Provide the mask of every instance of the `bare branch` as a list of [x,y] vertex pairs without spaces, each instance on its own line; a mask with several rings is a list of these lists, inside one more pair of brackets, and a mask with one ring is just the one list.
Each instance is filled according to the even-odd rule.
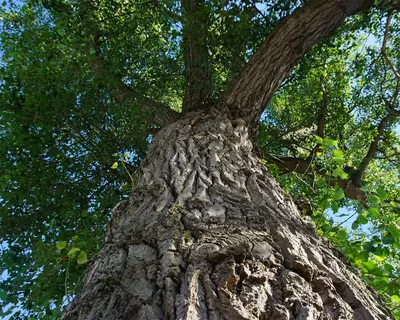
[[252,4],[253,8],[257,11],[256,12],[262,16],[264,20],[269,21],[269,19],[257,6],[257,4],[255,0],[252,0]]
[[[322,94],[320,113],[318,117],[317,131],[317,135],[321,138],[325,138],[325,127],[326,117],[328,110],[328,97],[327,92],[325,86],[325,77],[321,74],[320,87]],[[315,157],[316,153],[321,150],[321,145],[317,144],[313,149],[310,155],[311,158]]]

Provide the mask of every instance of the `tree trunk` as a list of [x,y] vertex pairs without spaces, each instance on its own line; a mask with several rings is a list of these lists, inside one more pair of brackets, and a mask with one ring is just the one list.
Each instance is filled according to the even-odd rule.
[[87,272],[82,292],[64,312],[63,319],[150,319],[349,319],[392,319],[376,295],[367,288],[337,253],[315,233],[311,223],[304,223],[291,198],[285,194],[253,151],[245,121],[228,119],[228,110],[210,109],[188,114],[178,121],[162,129],[153,141],[148,154],[137,174],[134,188],[128,200],[122,201],[114,208],[106,244]]

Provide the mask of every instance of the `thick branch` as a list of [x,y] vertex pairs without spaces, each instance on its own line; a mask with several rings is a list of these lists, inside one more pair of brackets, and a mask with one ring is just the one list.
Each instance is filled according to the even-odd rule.
[[183,17],[182,21],[185,70],[185,94],[183,108],[183,112],[191,111],[203,106],[209,105],[212,93],[212,85],[210,61],[207,44],[207,33],[208,19],[207,8],[203,5],[205,0],[182,0]]
[[[120,80],[118,78],[119,85],[113,87],[109,90],[114,99],[119,103],[131,103],[140,108],[143,113],[150,118],[152,122],[161,126],[171,123],[178,119],[180,115],[168,106],[147,97],[138,94]],[[88,62],[94,76],[100,79],[104,76],[104,63],[99,50],[99,33],[94,38],[95,49],[94,57]],[[90,52],[90,43],[86,47],[88,55]],[[110,76],[108,73],[108,79]]]
[[393,109],[383,118],[382,118],[378,126],[378,132],[375,136],[366,155],[363,160],[353,178],[353,183],[357,186],[361,186],[361,180],[366,168],[370,162],[374,157],[375,153],[377,152],[378,144],[381,138],[385,128],[387,124],[391,122],[395,118],[400,116],[400,111]]
[[181,115],[167,106],[161,103],[145,96],[138,95],[129,87],[125,84],[121,83],[119,87],[111,90],[111,93],[118,103],[132,103],[136,105],[142,109],[143,113],[151,119],[155,123],[161,126],[164,126],[173,122],[177,120]]
[[[338,1],[314,0],[302,8],[297,9],[294,13],[279,23],[272,34],[263,42],[222,100],[230,109],[234,117],[244,118],[251,124],[256,126],[260,116],[275,92],[279,87],[284,79],[288,76],[299,59],[322,38],[326,36],[339,26],[345,18],[374,5],[374,0],[344,0]],[[397,2],[393,0],[393,7],[400,7]]]
[[[311,159],[303,159],[288,157],[278,158],[274,158],[272,157],[268,159],[268,162],[275,164],[281,172],[294,172],[302,174],[310,174],[309,168],[311,167]],[[338,184],[340,188],[342,188],[347,198],[363,202],[367,201],[367,194],[363,191],[350,180],[343,180],[339,178],[336,180],[331,180],[327,182],[331,185],[335,185]],[[322,169],[317,167],[313,169],[315,169],[319,175],[325,176],[326,172]]]

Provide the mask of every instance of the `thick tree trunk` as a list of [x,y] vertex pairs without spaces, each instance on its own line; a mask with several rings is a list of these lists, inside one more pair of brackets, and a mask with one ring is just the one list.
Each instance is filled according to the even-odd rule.
[[82,292],[64,312],[63,319],[150,319],[364,319],[392,319],[378,297],[365,286],[337,253],[318,237],[310,224],[304,223],[290,197],[284,193],[267,171],[261,160],[253,153],[245,120],[229,120],[227,110],[212,110],[189,114],[163,129],[154,139],[148,154],[137,175],[134,188],[129,199],[121,202],[114,209],[106,244],[87,272]]

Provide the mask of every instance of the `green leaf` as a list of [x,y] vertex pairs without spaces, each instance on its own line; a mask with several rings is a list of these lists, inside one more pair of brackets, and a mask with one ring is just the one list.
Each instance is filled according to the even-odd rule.
[[380,214],[378,209],[372,207],[368,209],[369,215],[369,216],[373,218],[377,218],[380,217]]
[[377,189],[377,193],[380,199],[381,200],[383,201],[387,199],[388,195],[388,192],[386,191],[381,187],[380,187]]
[[333,196],[333,200],[337,200],[335,201],[343,199],[345,195],[343,189],[339,188],[337,189],[336,189]]
[[337,234],[339,237],[340,238],[343,240],[347,240],[348,236],[348,233],[345,231],[347,230],[341,229],[337,232]]
[[125,153],[124,152],[123,157],[125,157],[125,158],[130,156],[130,154],[129,153]]
[[400,208],[400,203],[399,203],[392,201],[391,200],[390,205],[395,208]]
[[394,225],[393,226],[392,224],[387,227],[387,228],[391,234],[392,235],[397,238],[398,237],[400,236],[400,232],[399,228]]
[[330,138],[325,138],[324,141],[324,145],[327,146],[338,146],[338,141],[336,140],[334,140]]
[[381,202],[379,201],[381,201],[379,197],[374,195],[370,195],[369,194],[368,199],[371,203],[377,204]]
[[361,263],[363,264],[363,267],[364,265],[369,272],[370,272],[374,271],[377,267],[376,263],[372,261],[369,261]]
[[323,144],[323,139],[321,137],[317,136],[315,136],[315,137],[317,144]]
[[67,244],[67,241],[61,241],[56,244],[56,248],[59,250],[61,250],[65,248],[66,248]]
[[331,207],[333,212],[336,213],[338,212],[339,208],[339,206],[337,202],[332,202]]
[[338,163],[340,165],[344,164],[345,160],[344,158],[344,154],[342,150],[338,149],[335,149],[333,153],[333,157],[332,159]]
[[57,27],[57,33],[61,36],[65,35],[64,34],[64,32],[63,28],[59,27],[58,29]]
[[344,155],[343,151],[339,149],[335,149],[333,152],[334,157],[339,158],[344,158]]
[[116,169],[118,166],[118,162],[114,162],[114,163],[111,167],[112,169]]
[[0,300],[7,301],[8,296],[9,297],[8,295],[5,291],[1,290],[0,291]]
[[382,262],[382,261],[386,260],[386,258],[378,255],[376,255],[375,258],[376,260]]
[[392,295],[391,297],[393,302],[398,303],[400,303],[400,297],[397,295]]
[[368,222],[368,220],[364,215],[360,214],[359,216],[358,214],[357,220],[359,224],[367,224]]
[[326,181],[323,179],[319,178],[318,180],[317,178],[316,185],[319,187],[325,187],[326,185]]
[[333,172],[334,177],[335,176],[338,176],[343,180],[347,179],[348,175],[346,172],[341,169],[342,168],[337,167]]
[[76,253],[80,251],[80,248],[74,247],[75,248],[71,248],[68,252],[67,254],[69,258],[73,259],[74,258]]
[[78,264],[83,264],[87,262],[87,255],[85,251],[81,251],[79,254],[77,261]]

